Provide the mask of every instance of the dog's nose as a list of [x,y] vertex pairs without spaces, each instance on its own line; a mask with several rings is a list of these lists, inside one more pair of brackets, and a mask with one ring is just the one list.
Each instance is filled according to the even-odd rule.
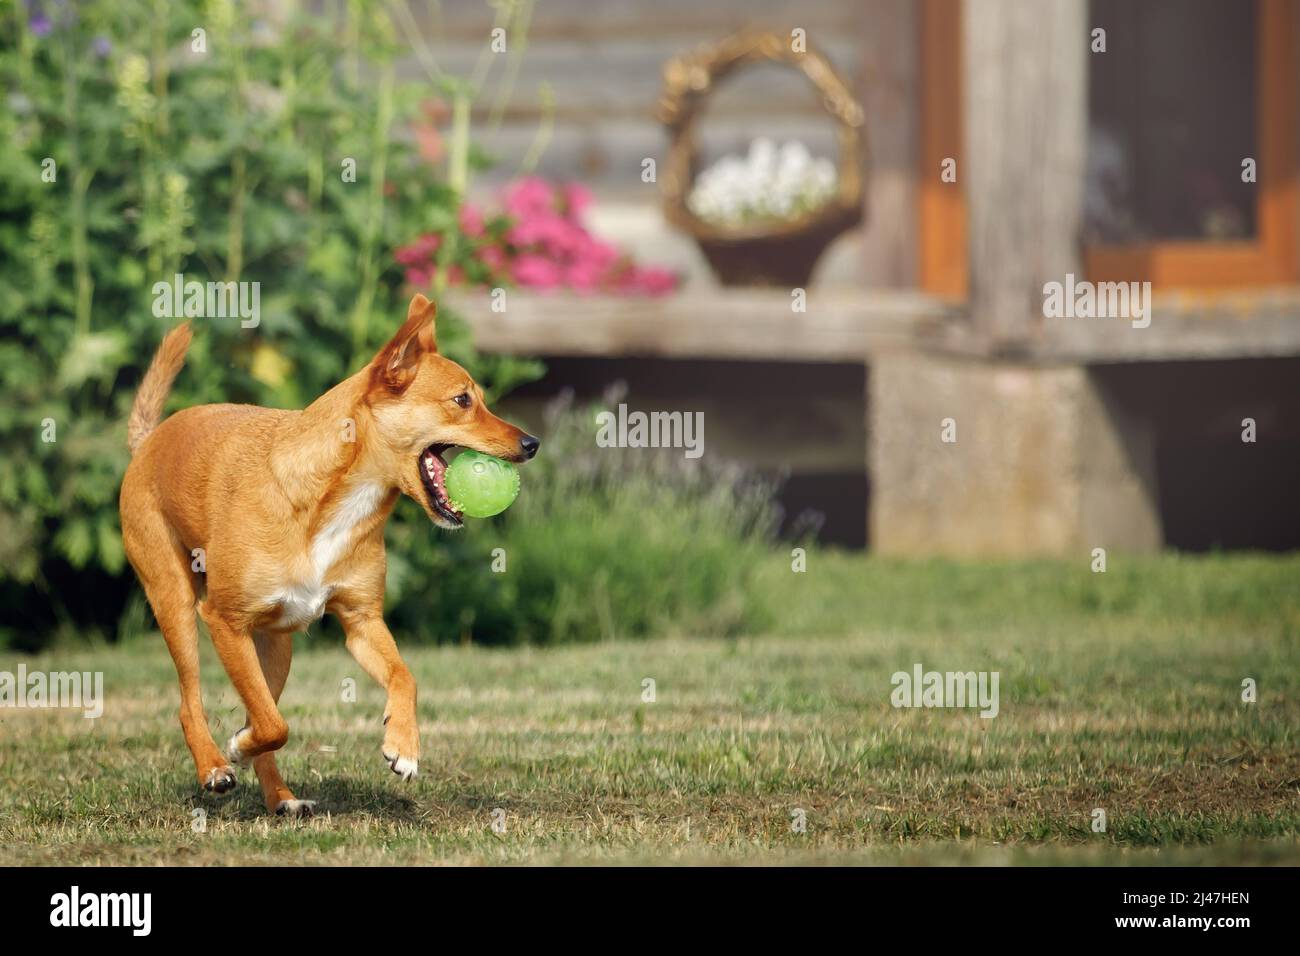
[[532,459],[536,454],[540,446],[540,440],[533,436],[525,434],[520,440],[520,446],[524,455],[528,459]]

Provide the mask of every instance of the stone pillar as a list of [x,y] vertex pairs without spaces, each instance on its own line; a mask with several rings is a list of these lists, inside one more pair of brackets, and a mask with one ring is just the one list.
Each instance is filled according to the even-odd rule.
[[[1010,362],[942,357],[913,351],[874,355],[867,377],[868,465],[871,486],[869,543],[878,553],[895,555],[1006,556],[1051,555],[1086,556],[1095,546],[1122,552],[1154,551],[1162,544],[1155,489],[1154,433],[1138,409],[1121,408],[1081,365],[1045,367]],[[947,419],[956,441],[943,441]]]

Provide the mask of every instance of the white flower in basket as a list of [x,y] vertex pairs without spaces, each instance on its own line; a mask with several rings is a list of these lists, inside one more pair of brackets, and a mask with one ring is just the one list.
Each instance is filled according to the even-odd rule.
[[747,156],[725,156],[697,176],[687,199],[688,208],[701,219],[718,225],[737,226],[768,220],[784,221],[793,220],[830,200],[837,191],[837,171],[831,159],[813,157],[803,143],[791,140],[778,147],[769,138],[759,137],[752,142]]

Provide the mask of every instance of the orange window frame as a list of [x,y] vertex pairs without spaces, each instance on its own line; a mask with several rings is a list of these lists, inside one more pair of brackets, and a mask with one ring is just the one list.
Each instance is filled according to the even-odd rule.
[[[962,186],[964,132],[962,98],[961,0],[923,0],[920,9],[920,170],[918,180],[918,278],[921,289],[945,298],[966,299],[968,283],[967,217],[965,195]],[[957,161],[957,181],[949,184],[941,180],[942,163],[951,157]]]
[[[1233,242],[1163,241],[1121,246],[1090,246],[1084,248],[1084,269],[1093,281],[1148,280],[1159,286],[1201,289],[1293,284],[1300,280],[1300,189],[1297,166],[1297,12],[1294,0],[1258,0],[1258,62],[1257,225],[1254,239]],[[955,157],[962,168],[961,0],[923,0],[920,13],[921,71],[921,172],[918,191],[919,281],[922,289],[940,296],[964,298],[969,287],[965,198],[959,183],[941,183],[939,167],[945,157]]]

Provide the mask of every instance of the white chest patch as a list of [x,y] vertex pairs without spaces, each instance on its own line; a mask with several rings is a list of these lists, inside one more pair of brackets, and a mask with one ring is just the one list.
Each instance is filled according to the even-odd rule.
[[374,514],[385,496],[385,489],[381,484],[369,482],[354,486],[336,507],[325,525],[310,542],[308,552],[311,572],[305,579],[292,582],[271,595],[271,602],[280,606],[280,616],[277,624],[282,627],[302,627],[321,617],[333,589],[328,579],[329,570],[350,545],[355,528]]

